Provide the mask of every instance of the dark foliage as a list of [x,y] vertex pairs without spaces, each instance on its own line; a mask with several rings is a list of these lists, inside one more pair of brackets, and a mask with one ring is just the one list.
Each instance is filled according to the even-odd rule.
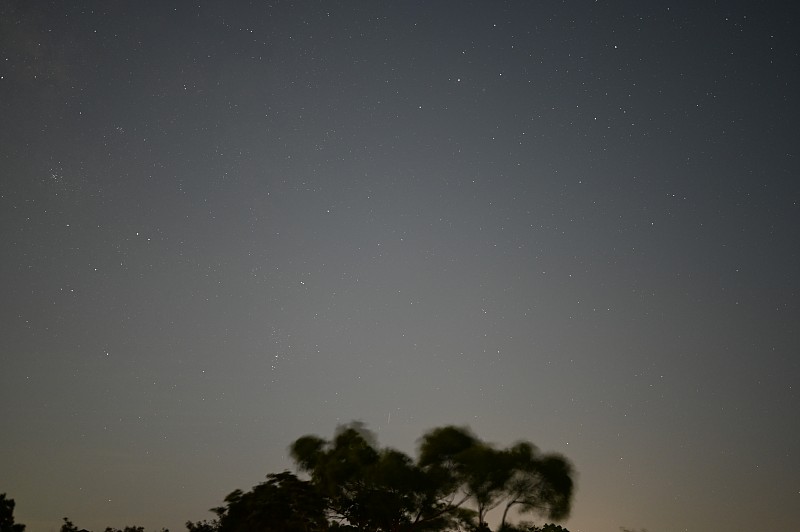
[[13,499],[6,498],[6,494],[2,493],[0,496],[0,532],[23,532],[25,529],[25,525],[15,523],[13,514],[15,506],[15,502]]
[[562,519],[569,514],[573,490],[572,467],[565,458],[555,454],[541,455],[531,443],[523,442],[506,449],[497,449],[480,440],[465,428],[450,426],[435,429],[422,436],[417,462],[395,449],[380,449],[375,445],[373,436],[359,423],[339,428],[330,442],[315,436],[300,437],[290,448],[291,454],[301,471],[308,473],[324,502],[325,510],[332,524],[357,530],[384,532],[458,530],[489,530],[484,517],[492,509],[504,504],[502,528],[505,524],[510,508],[522,513],[536,513],[555,519]]
[[207,532],[211,530],[218,530],[222,532],[247,532],[255,530],[266,532],[311,532],[327,530],[327,521],[324,509],[324,500],[311,482],[301,480],[291,473],[269,474],[267,482],[260,484],[247,493],[237,490],[229,494],[225,499],[226,507],[215,509],[219,517],[218,522],[193,525],[188,523],[189,530]]

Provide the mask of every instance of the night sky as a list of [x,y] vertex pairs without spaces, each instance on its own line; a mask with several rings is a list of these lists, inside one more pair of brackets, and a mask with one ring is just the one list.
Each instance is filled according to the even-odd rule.
[[15,517],[33,532],[57,531],[65,515],[89,530],[133,525],[181,531],[186,520],[206,519],[232,489],[246,489],[291,466],[286,447],[304,433],[330,437],[338,424],[362,419],[385,444],[412,454],[423,431],[446,424],[469,425],[481,438],[505,446],[521,438],[571,458],[578,473],[574,512],[564,525],[574,532],[617,532],[621,526],[654,532],[800,530],[800,132],[800,10],[796,2],[697,1],[389,2],[38,1],[0,0],[0,490],[17,501]]

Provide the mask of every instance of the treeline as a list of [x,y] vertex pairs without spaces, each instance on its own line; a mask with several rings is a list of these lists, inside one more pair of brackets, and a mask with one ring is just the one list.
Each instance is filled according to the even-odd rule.
[[[246,492],[235,490],[226,497],[222,506],[212,509],[213,519],[185,523],[190,532],[492,532],[486,520],[489,512],[496,509],[499,517],[498,532],[568,532],[555,524],[538,525],[524,521],[512,523],[512,517],[530,516],[560,521],[569,515],[574,491],[573,469],[568,460],[559,454],[541,453],[532,443],[523,441],[504,448],[498,448],[479,439],[469,429],[453,426],[436,428],[422,435],[416,460],[393,448],[379,448],[373,435],[359,422],[338,428],[331,440],[309,435],[300,438],[290,445],[290,454],[302,478],[288,471],[267,475],[267,480]],[[60,532],[82,532],[67,517]],[[104,532],[145,532],[141,527],[127,527],[121,530],[108,528]],[[25,528],[9,529],[2,525],[0,532],[21,532]]]
[[[64,522],[60,528],[60,532],[90,532],[87,530],[78,528],[66,517],[62,519]],[[109,527],[104,528],[104,532],[145,532],[144,527],[134,526],[127,526],[122,529],[117,529]],[[159,532],[169,532],[169,530],[164,528]]]

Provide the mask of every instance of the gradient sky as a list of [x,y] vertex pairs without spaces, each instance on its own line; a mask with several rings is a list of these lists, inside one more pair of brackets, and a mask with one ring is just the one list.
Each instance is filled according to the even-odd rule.
[[0,0],[0,450],[0,491],[17,500],[16,518],[32,532],[57,531],[63,516],[88,529],[137,525],[181,531],[186,520],[209,519],[226,494],[291,466],[286,446],[304,433],[331,436],[337,424],[361,419],[387,444],[413,454],[418,436],[435,425],[462,424],[501,446],[522,438],[571,458],[578,472],[578,491],[568,527],[572,532],[617,532],[621,526],[654,532],[800,530],[800,153],[800,65],[797,2],[696,1],[390,2],[35,1]]

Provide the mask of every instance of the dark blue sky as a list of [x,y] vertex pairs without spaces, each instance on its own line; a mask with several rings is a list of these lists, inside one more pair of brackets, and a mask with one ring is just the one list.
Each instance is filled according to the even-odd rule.
[[17,518],[32,532],[57,530],[64,515],[90,530],[132,524],[181,530],[183,521],[203,519],[234,488],[246,489],[290,465],[286,445],[306,432],[329,436],[337,424],[361,419],[387,444],[413,454],[417,437],[434,425],[467,424],[482,438],[504,445],[523,438],[572,458],[579,475],[574,512],[565,525],[573,532],[615,532],[622,526],[651,531],[789,529],[800,527],[800,426],[795,418],[800,406],[800,215],[798,7],[788,2],[386,2],[34,2],[0,1],[0,411],[4,420],[0,489],[17,501]]

